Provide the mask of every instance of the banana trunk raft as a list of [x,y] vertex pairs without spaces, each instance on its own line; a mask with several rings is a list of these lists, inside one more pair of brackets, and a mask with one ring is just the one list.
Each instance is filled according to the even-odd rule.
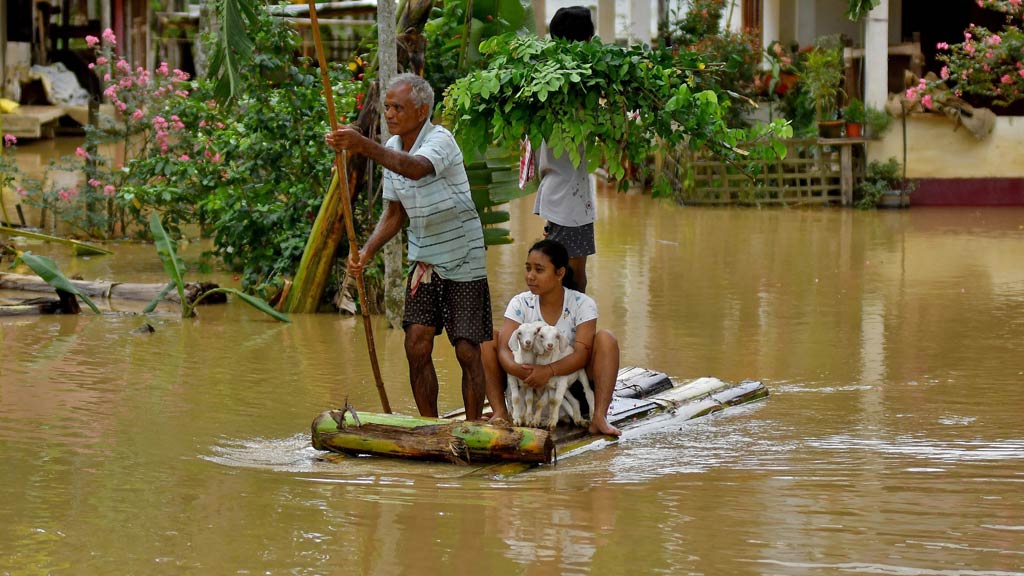
[[[607,441],[606,437],[590,435],[587,430],[569,425],[561,425],[553,431],[523,427],[497,426],[482,422],[466,422],[460,410],[449,414],[443,419],[400,415],[357,412],[348,406],[342,409],[325,411],[316,417],[311,426],[312,444],[315,449],[354,455],[366,455],[467,464],[516,464],[531,465],[552,463],[558,453],[566,454],[599,441]],[[620,370],[612,403],[609,410],[609,422],[625,431],[642,426],[656,426],[660,422],[690,420],[767,397],[768,391],[760,381],[746,381],[736,384],[708,377],[676,385],[666,374],[629,366]]]

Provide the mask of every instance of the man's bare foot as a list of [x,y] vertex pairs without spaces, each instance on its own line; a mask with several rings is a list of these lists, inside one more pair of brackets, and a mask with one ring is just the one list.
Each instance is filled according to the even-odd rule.
[[594,434],[607,435],[615,437],[621,436],[622,432],[617,428],[609,424],[606,419],[597,417],[595,417],[591,422],[589,429],[589,433]]

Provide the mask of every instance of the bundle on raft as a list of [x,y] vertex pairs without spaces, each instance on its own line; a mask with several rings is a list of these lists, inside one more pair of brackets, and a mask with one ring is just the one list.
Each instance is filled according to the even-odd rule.
[[506,461],[536,463],[550,463],[554,456],[554,442],[548,431],[534,428],[494,426],[486,423],[389,414],[363,413],[356,414],[351,409],[324,411],[314,419],[311,427],[313,448],[351,455],[367,454],[408,459],[462,463],[490,463]]

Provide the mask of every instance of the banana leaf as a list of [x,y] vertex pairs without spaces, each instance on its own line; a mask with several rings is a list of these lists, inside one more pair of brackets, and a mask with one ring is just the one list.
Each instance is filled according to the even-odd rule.
[[102,313],[90,298],[79,291],[70,280],[63,275],[53,260],[45,256],[36,255],[29,252],[24,252],[19,255],[14,264],[21,262],[26,265],[45,281],[56,289],[72,294],[83,300],[96,314]]
[[235,295],[253,307],[278,320],[284,322],[289,323],[290,319],[284,314],[271,307],[267,302],[260,298],[232,288],[225,288],[221,287],[209,291],[205,293],[194,302],[190,307],[190,311],[203,300],[207,296],[214,293],[222,293]]
[[166,271],[177,289],[182,307],[183,318],[189,311],[185,290],[183,275],[184,267],[177,255],[173,241],[163,227],[158,214],[153,212],[150,219],[150,224],[158,254]]

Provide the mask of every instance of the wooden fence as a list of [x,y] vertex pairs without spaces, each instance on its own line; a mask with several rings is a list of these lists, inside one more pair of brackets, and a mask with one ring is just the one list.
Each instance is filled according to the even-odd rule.
[[838,146],[820,145],[816,139],[792,139],[787,141],[787,154],[785,159],[769,161],[751,160],[728,164],[713,158],[708,158],[688,150],[682,150],[665,155],[656,170],[667,178],[681,201],[688,204],[743,204],[747,205],[778,204],[790,205],[839,203],[841,199],[841,176],[840,155]]

